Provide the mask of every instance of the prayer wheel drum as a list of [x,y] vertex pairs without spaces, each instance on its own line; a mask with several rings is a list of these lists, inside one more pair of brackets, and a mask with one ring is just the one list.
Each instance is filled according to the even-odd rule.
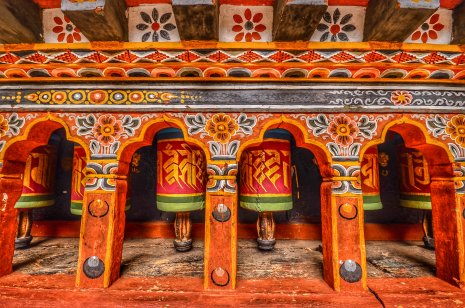
[[55,174],[57,159],[56,149],[52,146],[43,146],[33,150],[27,159],[24,173],[22,194],[20,198],[16,203],[15,208],[20,209],[26,209],[39,208],[54,205],[55,201],[55,193],[54,189],[55,179]]
[[182,132],[178,129],[171,128],[160,131],[157,135],[157,197],[156,195],[157,208],[162,211],[176,213],[175,228],[176,238],[174,242],[175,248],[179,251],[186,251],[192,248],[190,211],[202,210],[205,206],[205,201],[206,179],[205,175],[206,169],[206,163],[203,151],[199,148],[184,141]]
[[265,135],[263,142],[259,145],[248,148],[242,155],[240,163],[240,195],[239,199],[241,207],[253,211],[259,212],[259,217],[257,222],[258,240],[258,247],[263,250],[269,250],[273,249],[275,243],[274,234],[274,221],[272,212],[289,210],[293,208],[292,191],[291,164],[291,136],[289,132],[281,129],[269,130]]
[[361,183],[363,195],[363,210],[379,210],[383,208],[380,196],[379,166],[378,165],[378,151],[376,146],[371,146],[365,153],[362,160],[360,173],[361,179]]
[[71,213],[75,215],[82,215],[82,210],[84,194],[86,183],[86,154],[84,148],[79,145],[75,144],[74,148],[73,163],[72,178],[71,201]]
[[420,151],[402,146],[399,149],[399,155],[401,179],[400,188],[400,206],[410,208],[425,210],[432,210],[430,187],[430,178],[428,164],[425,158]]
[[[82,209],[85,189],[87,180],[86,175],[86,168],[87,164],[86,157],[86,153],[83,147],[75,143],[74,148],[72,177],[71,202],[70,212],[75,215],[82,215]],[[130,201],[130,197],[127,197],[126,206],[125,210],[129,210],[131,205]]]
[[26,162],[23,178],[23,187],[21,196],[14,207],[19,210],[18,217],[18,228],[15,243],[16,248],[28,248],[32,238],[30,234],[32,226],[32,209],[55,205],[55,173],[57,161],[57,152],[55,147],[47,145],[36,148],[30,153]]

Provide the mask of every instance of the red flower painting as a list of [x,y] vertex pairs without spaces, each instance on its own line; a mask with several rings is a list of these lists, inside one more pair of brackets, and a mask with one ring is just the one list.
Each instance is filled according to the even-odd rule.
[[232,31],[236,32],[235,41],[242,41],[245,37],[245,41],[250,42],[254,40],[259,40],[262,38],[260,33],[266,30],[266,26],[260,22],[263,20],[263,13],[252,14],[251,9],[247,8],[244,13],[244,17],[238,14],[233,15],[233,18],[236,25],[233,26]]
[[63,16],[63,18],[62,18],[58,16],[54,16],[54,21],[56,25],[52,30],[54,33],[58,34],[57,38],[58,42],[63,42],[66,40],[67,43],[79,42],[83,39],[78,28],[74,26],[68,18],[69,17]]
[[439,22],[440,15],[437,13],[433,15],[432,15],[428,22],[423,23],[418,30],[413,33],[411,37],[411,41],[416,41],[420,39],[423,43],[427,43],[429,39],[430,40],[434,40],[438,39],[438,32],[439,32],[444,29],[445,26]]

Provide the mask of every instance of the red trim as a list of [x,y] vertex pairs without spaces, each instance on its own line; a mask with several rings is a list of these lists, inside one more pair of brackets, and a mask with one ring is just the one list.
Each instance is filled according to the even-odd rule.
[[[274,0],[244,0],[246,1],[238,0],[220,0],[220,4],[226,4],[248,6],[270,6],[274,4]],[[367,6],[369,1],[370,0],[328,0],[328,6]],[[153,4],[166,3],[170,4],[172,0],[126,0],[126,2],[128,7],[137,6],[143,4]],[[61,8],[61,0],[32,0],[44,9],[57,8]],[[441,8],[449,9],[453,9],[459,5],[463,0],[441,0]]]
[[440,3],[441,8],[449,9],[453,9],[463,2],[463,0],[441,0]]
[[232,5],[245,6],[271,6],[275,3],[274,2],[273,0],[227,0],[220,0],[220,5],[228,4]]
[[[423,235],[420,224],[365,224],[365,236],[366,240],[421,240]],[[80,221],[37,221],[33,223],[32,235],[38,237],[79,237],[80,227]],[[125,236],[129,238],[174,238],[174,230],[172,224],[163,222],[148,222],[144,223],[132,222],[126,224]],[[275,231],[275,237],[278,239],[321,240],[321,226],[317,224],[277,224]],[[253,239],[257,237],[256,224],[239,224],[238,229],[238,238],[245,239]],[[193,225],[193,237],[199,239],[204,238],[204,233],[205,229],[204,224],[198,223]]]
[[328,5],[331,6],[367,6],[369,1],[370,0],[328,0]]
[[42,8],[44,9],[59,8],[61,7],[61,0],[32,0],[36,3]]

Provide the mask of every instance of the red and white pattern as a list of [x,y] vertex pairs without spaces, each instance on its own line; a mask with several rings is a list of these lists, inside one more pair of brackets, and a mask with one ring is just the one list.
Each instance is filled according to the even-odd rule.
[[272,40],[273,10],[273,6],[247,6],[221,5],[220,10],[219,40],[225,42],[268,42]]
[[449,44],[451,40],[452,25],[453,21],[452,14],[452,10],[443,9],[439,9],[429,18],[413,32],[405,42],[412,43],[444,44]]
[[43,14],[44,41],[47,43],[77,43],[88,42],[87,38],[83,35],[77,27],[62,13],[61,9],[47,9],[43,11]]

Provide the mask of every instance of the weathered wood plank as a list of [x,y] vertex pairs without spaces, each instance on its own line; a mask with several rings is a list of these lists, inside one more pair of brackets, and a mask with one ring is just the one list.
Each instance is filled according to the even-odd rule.
[[41,10],[37,4],[28,0],[0,0],[0,43],[30,43],[43,42],[42,23],[42,19]]
[[453,20],[452,37],[451,44],[465,44],[465,2],[462,2],[453,12]]
[[124,0],[102,0],[75,2],[68,0],[62,0],[61,8],[63,12],[80,30],[90,41],[127,41],[128,34],[127,23],[127,18],[125,13],[126,9],[126,4]]
[[398,0],[388,0],[382,1],[374,0],[370,0],[367,7],[364,29],[364,41],[387,41],[402,42],[431,16],[439,7],[439,0],[427,2],[422,1],[416,4],[412,1]]
[[172,3],[176,21],[181,40],[218,40],[218,22],[219,6],[218,1],[208,0],[173,0]]
[[273,41],[309,41],[323,15],[327,8],[327,1],[323,0],[279,0],[275,2],[274,12],[273,37]]

